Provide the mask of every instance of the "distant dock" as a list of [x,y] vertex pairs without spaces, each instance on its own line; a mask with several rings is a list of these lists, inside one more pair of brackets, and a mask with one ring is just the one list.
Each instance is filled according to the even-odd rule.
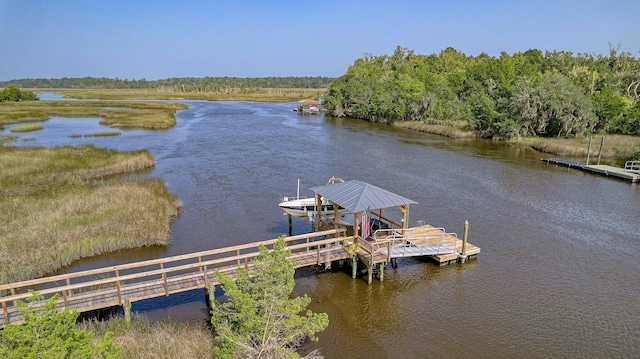
[[629,181],[632,183],[636,183],[640,182],[640,174],[624,170],[626,169],[605,165],[588,165],[584,163],[560,158],[542,158],[541,161],[554,165],[578,169],[588,172],[600,174],[608,177],[612,177]]

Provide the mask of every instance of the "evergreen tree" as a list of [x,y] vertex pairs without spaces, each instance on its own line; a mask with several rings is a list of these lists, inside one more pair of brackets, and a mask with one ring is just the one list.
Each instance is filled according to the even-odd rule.
[[76,359],[87,358],[97,358],[112,359],[119,358],[121,354],[121,348],[115,345],[113,339],[113,333],[109,332],[102,338],[95,338],[92,332],[76,327],[76,321],[79,315],[77,311],[64,310],[60,312],[56,310],[56,303],[59,296],[58,294],[45,301],[44,306],[36,305],[45,299],[34,292],[28,303],[17,301],[25,323],[7,325],[0,333],[0,358],[14,359],[31,358],[48,358],[55,359],[72,358]]
[[316,341],[315,333],[324,330],[328,325],[328,316],[324,313],[303,312],[312,299],[306,296],[291,298],[294,285],[294,263],[287,259],[290,253],[286,246],[283,235],[275,242],[273,251],[267,250],[264,246],[260,246],[260,254],[252,263],[256,268],[249,271],[238,267],[238,275],[236,280],[218,272],[216,276],[220,279],[221,286],[229,300],[212,309],[212,323],[217,347],[215,351],[216,358],[298,358],[294,345],[308,337]]

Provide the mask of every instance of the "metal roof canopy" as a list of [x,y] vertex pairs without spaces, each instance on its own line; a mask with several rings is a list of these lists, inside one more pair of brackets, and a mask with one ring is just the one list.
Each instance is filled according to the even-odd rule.
[[311,188],[314,193],[324,197],[328,200],[339,205],[353,213],[379,209],[403,206],[418,203],[414,201],[388,191],[368,183],[356,180],[352,180],[341,183],[330,184]]

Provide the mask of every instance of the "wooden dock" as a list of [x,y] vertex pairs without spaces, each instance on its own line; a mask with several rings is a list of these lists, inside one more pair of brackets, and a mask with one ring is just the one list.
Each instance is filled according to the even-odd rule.
[[[214,272],[219,271],[234,278],[239,267],[252,269],[252,260],[259,255],[258,247],[263,245],[271,249],[276,239],[247,244],[90,270],[0,285],[0,328],[11,323],[18,323],[21,319],[16,300],[24,301],[31,296],[29,290],[36,290],[47,299],[59,293],[58,310],[65,308],[82,312],[122,305],[137,301],[197,289],[202,289],[220,283]],[[330,266],[332,262],[351,258],[354,279],[358,262],[363,263],[369,270],[368,282],[371,283],[373,265],[380,269],[379,279],[383,280],[383,267],[394,259],[413,256],[428,256],[441,264],[456,261],[462,257],[462,241],[454,234],[447,233],[442,229],[425,225],[413,228],[389,230],[385,233],[377,232],[378,238],[369,237],[366,241],[357,236],[346,236],[346,229],[340,228],[286,237],[287,248],[292,251],[289,260],[296,262],[296,268],[318,265]],[[480,252],[480,248],[467,243],[465,258],[474,257]],[[359,248],[355,254],[352,248]]]
[[625,169],[610,166],[606,165],[585,165],[582,170],[594,173],[598,173],[608,177],[613,177],[621,179],[630,181],[631,183],[635,183],[640,182],[640,174],[625,171]]
[[[463,240],[458,238],[455,233],[447,233],[444,228],[438,228],[428,225],[423,225],[405,229],[386,229],[375,231],[368,240],[364,241],[359,252],[362,261],[372,265],[391,262],[391,259],[411,257],[428,257],[439,265],[449,264],[460,259],[462,255]],[[471,259],[480,253],[480,248],[470,243],[466,243],[464,256]]]
[[541,161],[551,164],[566,167],[577,169],[587,172],[595,173],[610,177],[616,178],[629,181],[632,183],[640,182],[640,174],[628,171],[622,168],[605,165],[588,165],[584,163],[560,158],[542,158]]
[[[216,270],[235,278],[237,267],[251,268],[251,260],[259,255],[258,246],[263,245],[271,249],[276,239],[258,242],[218,249],[77,272],[14,283],[0,285],[0,305],[2,309],[0,316],[0,327],[20,321],[16,300],[24,301],[31,296],[28,290],[36,290],[47,299],[59,293],[58,308],[74,309],[82,312],[115,306],[123,305],[125,300],[132,302],[207,287],[211,284],[220,284],[215,275]],[[345,237],[345,230],[341,229],[310,233],[286,238],[287,248],[292,251],[289,259],[295,262],[297,268],[313,265],[319,265],[352,257],[344,248],[344,242],[354,242],[354,237]]]

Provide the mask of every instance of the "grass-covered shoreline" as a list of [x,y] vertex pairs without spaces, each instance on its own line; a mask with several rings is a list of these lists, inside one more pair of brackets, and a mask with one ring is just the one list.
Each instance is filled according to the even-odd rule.
[[0,269],[0,283],[5,283],[35,278],[56,270],[82,258],[126,248],[168,244],[170,220],[177,215],[180,204],[179,199],[169,192],[161,179],[123,181],[115,179],[107,179],[109,175],[130,173],[154,166],[154,160],[148,151],[121,152],[99,148],[90,145],[81,147],[33,148],[24,148],[0,146]]
[[0,128],[4,125],[18,123],[41,121],[46,121],[52,116],[73,117],[96,117],[101,118],[100,124],[113,127],[122,128],[167,129],[172,127],[176,124],[175,115],[176,110],[188,108],[186,104],[154,102],[121,101],[39,101],[9,102],[0,104]]
[[166,89],[56,89],[58,88],[46,89],[39,88],[28,90],[38,93],[53,92],[61,94],[66,98],[71,98],[87,100],[93,99],[108,100],[199,100],[222,101],[244,101],[267,102],[291,102],[301,100],[307,98],[318,98],[325,93],[326,89],[311,88],[228,88],[215,92],[190,92],[174,91]]
[[[562,138],[552,137],[522,137],[524,138],[508,140],[508,142],[517,145],[527,146],[542,152],[565,157],[578,158],[586,158],[589,145],[589,137],[566,137]],[[592,140],[591,148],[589,152],[593,159],[599,155],[601,137],[605,137],[602,149],[601,158],[618,165],[623,165],[625,160],[635,152],[636,148],[640,148],[640,136],[634,136],[609,134],[607,135],[595,135],[591,136]],[[456,126],[429,124],[415,121],[399,121],[393,123],[394,126],[453,138],[482,138],[483,135],[474,131],[465,130],[465,122],[458,123]]]

